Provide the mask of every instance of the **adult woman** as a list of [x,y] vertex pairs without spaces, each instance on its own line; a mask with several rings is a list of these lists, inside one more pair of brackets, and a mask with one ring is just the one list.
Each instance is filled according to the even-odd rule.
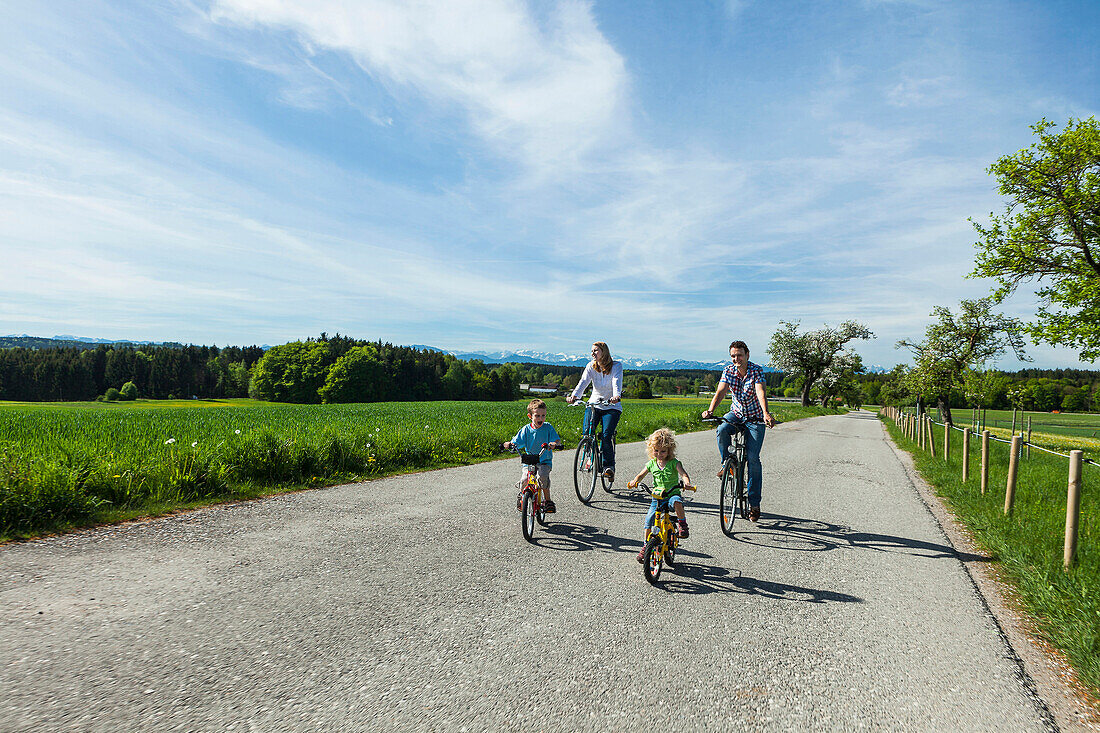
[[766,428],[774,427],[776,421],[769,411],[763,372],[759,366],[748,361],[749,349],[743,340],[730,343],[729,352],[733,363],[725,368],[709,407],[702,415],[703,419],[712,417],[714,409],[720,404],[726,392],[730,392],[732,401],[731,409],[724,417],[735,424],[722,422],[717,429],[717,439],[721,465],[725,461],[734,430],[744,429],[748,469],[747,498],[750,507],[749,520],[755,522],[759,519],[762,490],[762,468],[759,456]]
[[622,362],[614,361],[611,357],[608,345],[604,342],[595,342],[591,349],[592,360],[585,368],[576,387],[567,399],[571,405],[581,397],[588,386],[593,386],[589,403],[601,400],[611,404],[594,406],[594,419],[602,422],[602,439],[600,448],[605,477],[610,482],[614,481],[615,455],[614,436],[622,411],[621,399],[623,376]]

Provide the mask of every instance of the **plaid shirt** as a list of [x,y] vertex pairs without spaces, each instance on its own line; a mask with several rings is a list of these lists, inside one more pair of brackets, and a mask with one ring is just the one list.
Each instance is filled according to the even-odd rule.
[[734,416],[750,422],[760,422],[764,420],[763,410],[755,392],[755,383],[765,384],[762,368],[752,362],[748,362],[745,376],[741,378],[735,365],[731,364],[725,368],[718,384],[728,384],[732,402],[732,410]]

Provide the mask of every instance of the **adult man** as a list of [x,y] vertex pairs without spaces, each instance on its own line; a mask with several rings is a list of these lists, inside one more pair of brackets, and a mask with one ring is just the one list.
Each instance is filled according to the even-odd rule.
[[762,469],[759,457],[766,427],[774,427],[776,421],[769,411],[764,377],[761,367],[748,361],[749,347],[742,341],[733,341],[729,348],[732,364],[725,368],[709,407],[702,415],[704,419],[713,417],[714,411],[728,391],[732,400],[731,409],[725,416],[726,422],[721,423],[717,429],[717,439],[721,464],[725,463],[734,430],[744,429],[748,469],[747,494],[750,521],[755,522],[759,520],[762,489]]

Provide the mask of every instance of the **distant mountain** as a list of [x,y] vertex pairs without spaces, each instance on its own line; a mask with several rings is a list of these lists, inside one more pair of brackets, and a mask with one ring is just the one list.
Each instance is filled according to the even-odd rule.
[[171,342],[158,342],[97,339],[64,335],[58,335],[50,338],[22,335],[14,335],[0,336],[0,348],[54,349],[59,348],[69,348],[94,349],[101,345],[135,346],[148,345],[164,346],[182,348],[182,344]]
[[[478,359],[486,363],[497,364],[512,362],[542,364],[558,366],[575,366],[582,367],[590,361],[589,355],[575,355],[560,353],[553,353],[522,349],[514,351],[466,352],[442,349],[425,345],[413,345],[411,348],[444,352],[465,360]],[[627,369],[654,371],[659,370],[700,370],[717,371],[723,369],[729,361],[703,362],[681,359],[669,360],[653,358],[617,357]],[[763,367],[766,372],[778,371],[768,367]]]

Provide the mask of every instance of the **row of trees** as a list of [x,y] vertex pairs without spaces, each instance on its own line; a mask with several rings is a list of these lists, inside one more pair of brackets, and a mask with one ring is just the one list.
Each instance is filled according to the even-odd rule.
[[15,348],[0,349],[0,400],[31,401],[88,401],[131,382],[141,396],[159,398],[172,396],[235,397],[248,395],[251,368],[264,353],[261,347],[173,346],[136,346],[101,345],[95,348],[67,348],[45,349]]
[[[949,423],[952,405],[1000,406],[1005,402],[1020,408],[1047,410],[1086,410],[1098,407],[1095,385],[1038,379],[1010,384],[1002,374],[984,367],[1008,351],[1027,362],[1023,339],[1077,349],[1083,361],[1100,358],[1100,125],[1095,118],[1071,120],[1061,132],[1046,119],[1031,127],[1038,139],[1030,147],[999,159],[989,168],[1007,202],[1003,214],[991,214],[988,226],[971,221],[979,235],[975,266],[970,276],[994,279],[991,297],[961,301],[956,313],[945,307],[935,307],[923,341],[903,340],[896,344],[913,352],[913,368],[897,367],[881,386],[879,402],[890,404],[935,402]],[[1030,324],[994,311],[995,307],[1026,281],[1039,281],[1040,308]]]

